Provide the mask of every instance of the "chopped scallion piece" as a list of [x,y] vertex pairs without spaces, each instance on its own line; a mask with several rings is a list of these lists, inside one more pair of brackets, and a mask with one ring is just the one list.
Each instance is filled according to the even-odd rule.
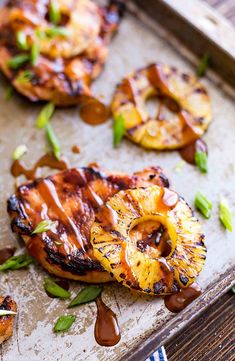
[[12,86],[7,86],[4,91],[4,100],[6,100],[6,101],[10,100],[13,95],[14,90]]
[[114,147],[118,147],[117,146],[121,141],[125,133],[125,120],[121,113],[115,118],[113,126],[113,141]]
[[24,64],[30,60],[30,59],[29,55],[25,54],[21,54],[17,55],[8,60],[8,64],[7,62],[9,68],[13,69],[17,69],[21,67]]
[[183,160],[180,161],[180,163],[179,161],[175,167],[175,171],[178,173],[180,173],[181,172],[183,167],[185,166],[186,162]]
[[0,271],[11,270],[15,270],[26,267],[33,262],[33,258],[26,254],[22,254],[20,255],[11,257],[0,266]]
[[198,151],[195,154],[195,163],[198,168],[199,168],[202,173],[207,173],[208,168],[207,159],[207,154],[206,152]]
[[75,307],[76,306],[94,301],[101,293],[103,289],[103,287],[102,287],[91,285],[92,286],[88,286],[82,289],[78,294],[70,303],[68,307],[69,308]]
[[234,294],[235,294],[235,286],[233,286],[232,289],[231,289]]
[[67,299],[65,298],[70,298],[71,295],[69,291],[66,290],[60,286],[53,280],[51,278],[47,278],[44,280],[44,284],[43,284],[45,291],[54,296],[60,298]]
[[195,202],[195,207],[199,210],[204,217],[208,219],[211,217],[212,209],[212,204],[201,192],[197,192],[196,194],[194,204]]
[[53,329],[54,332],[64,332],[68,331],[74,322],[76,318],[76,316],[72,315],[64,315],[59,317]]
[[30,82],[28,81],[32,80],[33,76],[34,76],[33,72],[29,70],[24,70],[26,71],[21,72],[19,76],[18,76],[16,80],[19,82],[25,83],[23,82]]
[[0,318],[1,316],[16,315],[16,312],[8,310],[0,310]]
[[42,221],[37,225],[35,229],[32,233],[33,234],[37,234],[45,232],[51,230],[52,228],[56,223],[56,222],[49,220],[44,220]]
[[22,145],[17,146],[14,152],[13,153],[13,160],[17,160],[21,158],[27,151],[27,149],[26,145],[22,144]]
[[64,27],[51,27],[53,28],[49,28],[45,30],[45,34],[49,37],[61,36],[66,37],[68,36],[68,32],[66,28]]
[[49,6],[49,18],[50,22],[54,23],[56,25],[60,22],[61,18],[61,14],[59,5],[57,1],[58,0],[51,0]]
[[201,61],[197,69],[196,73],[198,77],[203,77],[205,74],[209,64],[210,56],[210,55],[206,53],[201,60]]
[[41,129],[42,128],[43,128],[47,125],[53,114],[55,110],[55,106],[54,104],[50,102],[51,103],[46,104],[42,109],[39,114],[38,118],[37,119],[37,127]]
[[49,124],[47,124],[46,127],[46,134],[49,142],[53,150],[53,153],[57,160],[60,160],[61,154],[61,150],[59,142],[57,137],[51,125]]
[[31,55],[30,57],[31,63],[34,67],[36,65],[40,52],[40,48],[38,42],[34,42],[32,45],[31,50]]
[[27,42],[27,38],[26,34],[22,31],[18,31],[16,34],[17,46],[22,50],[28,50],[29,48],[29,46]]
[[220,220],[224,226],[228,231],[232,232],[233,226],[232,214],[227,201],[224,197],[221,197],[221,200],[219,206],[219,216]]

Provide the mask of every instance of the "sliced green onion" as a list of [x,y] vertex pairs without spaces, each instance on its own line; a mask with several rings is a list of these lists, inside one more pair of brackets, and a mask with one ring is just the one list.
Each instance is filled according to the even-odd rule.
[[207,159],[207,154],[206,152],[198,151],[195,154],[195,163],[198,168],[199,168],[202,173],[207,173],[208,168]]
[[33,258],[26,254],[22,254],[20,255],[11,257],[0,266],[0,271],[11,270],[15,270],[26,267],[34,261]]
[[231,289],[234,294],[235,294],[235,286],[233,286],[232,289]]
[[178,173],[180,173],[185,165],[187,163],[183,160],[182,160],[178,162],[175,167],[175,171]]
[[9,100],[12,98],[14,92],[14,88],[11,86],[7,86],[4,91],[4,100],[8,101]]
[[0,310],[0,317],[3,316],[12,315],[16,315],[16,312],[8,310]]
[[52,295],[56,297],[65,299],[66,298],[70,298],[71,295],[70,292],[66,290],[57,284],[55,281],[50,278],[46,278],[44,281],[44,284],[43,284],[45,291]]
[[52,117],[53,114],[55,110],[55,105],[51,102],[49,103],[47,103],[41,110],[37,119],[37,127],[41,129],[45,127],[48,123]]
[[34,42],[32,45],[31,52],[30,61],[31,59],[31,63],[34,67],[36,65],[40,52],[40,48],[38,42]]
[[49,6],[49,18],[50,22],[54,23],[56,25],[60,22],[61,18],[61,14],[59,5],[57,1],[55,0],[51,0]]
[[45,232],[51,230],[52,228],[56,223],[56,222],[49,220],[44,220],[42,221],[37,225],[35,229],[32,233],[33,234],[37,234]]
[[29,55],[25,54],[21,54],[17,55],[8,60],[8,64],[7,62],[9,68],[13,69],[17,69],[21,67],[24,64],[30,60],[30,59]]
[[54,26],[56,27],[49,28],[45,30],[45,34],[49,37],[61,36],[66,37],[68,36],[68,32],[66,28],[64,27],[58,27]]
[[103,287],[102,287],[91,285],[92,286],[88,286],[82,289],[78,294],[70,303],[68,307],[69,308],[75,307],[76,306],[94,301],[101,293],[103,289]]
[[115,118],[113,126],[113,141],[114,147],[118,147],[117,146],[121,141],[125,133],[125,120],[121,113]]
[[197,192],[195,196],[195,199],[194,203],[196,208],[200,211],[203,216],[208,219],[211,217],[212,209],[212,204],[201,192]]
[[48,141],[51,146],[53,150],[53,153],[57,160],[60,160],[61,154],[61,150],[59,142],[57,137],[51,125],[52,124],[47,124],[45,128],[46,128],[46,133],[48,140]]
[[59,317],[53,329],[54,332],[64,332],[68,331],[74,322],[76,318],[76,316],[72,315],[64,315]]
[[27,38],[26,34],[22,31],[18,31],[16,34],[17,46],[22,50],[28,50],[29,48],[29,46],[27,42]]
[[29,70],[24,70],[26,71],[21,72],[19,76],[16,79],[17,81],[22,83],[31,81],[34,75],[34,73],[33,72]]
[[13,157],[12,155],[13,160],[17,160],[21,158],[27,151],[28,150],[26,146],[27,145],[22,144],[22,145],[17,146],[13,153]]
[[228,231],[232,232],[233,229],[233,225],[232,214],[227,201],[224,197],[221,197],[221,200],[219,206],[219,216],[220,220],[224,226]]
[[210,55],[206,53],[201,60],[201,61],[197,69],[196,73],[198,77],[203,77],[205,74],[209,64],[210,56]]

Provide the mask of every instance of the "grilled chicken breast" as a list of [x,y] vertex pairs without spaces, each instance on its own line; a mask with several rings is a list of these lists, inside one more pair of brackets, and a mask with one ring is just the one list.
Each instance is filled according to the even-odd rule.
[[[90,0],[67,0],[58,0],[60,17],[55,25],[50,18],[50,0],[8,0],[5,6],[0,9],[0,69],[18,91],[33,101],[42,100],[54,102],[57,106],[68,106],[87,101],[92,95],[90,88],[90,84],[100,73],[106,60],[108,52],[108,45],[113,34],[117,30],[123,11],[123,2],[116,0],[110,0],[108,7],[100,7]],[[24,62],[10,65],[14,58],[21,55],[26,56]],[[39,52],[38,56],[34,55]]]
[[[7,315],[3,316],[0,316],[0,344],[2,343],[11,337],[13,333],[14,317],[14,315]],[[0,297],[0,310],[17,312],[17,306],[14,300],[12,300],[10,296],[6,296],[8,297]]]
[[[11,219],[11,227],[25,242],[29,253],[46,269],[51,273],[61,277],[88,282],[106,282],[112,280],[111,276],[106,272],[94,256],[90,238],[91,227],[94,220],[96,211],[112,196],[121,190],[152,185],[169,186],[169,182],[159,166],[145,169],[132,175],[110,173],[95,166],[86,168],[70,169],[44,179],[39,179],[21,186],[17,190],[17,192],[8,199],[8,209]],[[49,231],[32,235],[33,230],[44,219],[49,219],[56,222],[55,227]]]

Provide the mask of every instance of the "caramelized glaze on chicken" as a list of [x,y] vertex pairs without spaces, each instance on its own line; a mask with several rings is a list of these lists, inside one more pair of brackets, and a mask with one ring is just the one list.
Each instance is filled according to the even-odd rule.
[[[0,344],[2,343],[11,337],[13,333],[14,317],[14,315],[7,315],[3,316],[0,316]],[[17,306],[14,300],[12,300],[10,296],[5,296],[7,297],[0,297],[0,310],[17,312]]]
[[[37,259],[39,263],[51,273],[61,277],[89,282],[107,282],[113,278],[107,273],[93,255],[93,249],[90,242],[90,231],[96,212],[108,199],[121,190],[152,185],[170,186],[160,167],[151,167],[131,175],[110,173],[95,166],[86,168],[74,169],[64,171],[44,179],[39,179],[19,187],[16,193],[8,199],[8,209],[11,219],[12,230],[24,239],[29,253]],[[32,232],[39,223],[46,218],[56,222],[55,228],[50,231],[32,235]]]
[[[42,100],[51,101],[60,106],[65,106],[77,104],[86,101],[92,96],[90,84],[100,73],[106,60],[108,52],[108,45],[113,34],[117,30],[123,11],[123,2],[116,0],[110,0],[108,7],[101,7],[89,0],[67,0],[56,0],[60,14],[60,18],[56,26],[49,19],[51,1],[47,0],[8,0],[5,6],[0,9],[0,69],[18,91],[33,101]],[[8,65],[14,57],[23,54],[30,58],[16,68]],[[32,64],[31,54],[35,43],[40,53],[36,60]],[[19,44],[19,32],[23,38],[23,50],[22,47],[22,38]]]

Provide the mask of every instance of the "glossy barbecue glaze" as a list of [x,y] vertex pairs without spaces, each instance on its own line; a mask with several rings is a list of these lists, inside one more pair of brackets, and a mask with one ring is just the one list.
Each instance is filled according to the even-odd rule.
[[[19,187],[14,195],[8,199],[8,209],[11,219],[12,230],[25,240],[29,253],[33,256],[50,272],[61,277],[90,282],[106,282],[112,278],[103,268],[94,256],[92,247],[90,243],[90,231],[96,212],[108,199],[119,191],[124,189],[149,186],[155,184],[168,187],[169,183],[159,167],[148,168],[132,175],[110,173],[95,166],[94,167],[67,170],[44,179],[38,179],[33,182],[27,183]],[[57,222],[55,229],[41,234],[31,234],[39,222],[45,219],[50,219]]]
[[[5,316],[0,316],[0,344],[2,343],[11,337],[13,333],[14,317],[16,316],[12,315],[7,315]],[[8,297],[0,297],[0,310],[4,310],[16,312],[17,310],[17,306],[14,300],[12,300],[10,296],[6,296]]]
[[[50,0],[8,0],[5,6],[0,9],[0,69],[18,91],[33,101],[41,100],[52,101],[57,105],[62,106],[74,105],[86,101],[91,97],[90,84],[100,73],[106,60],[108,52],[108,45],[113,34],[117,29],[124,9],[123,3],[117,0],[111,0],[107,7],[100,7],[89,0],[75,1],[70,0],[66,2],[58,0],[61,13],[61,21],[56,25],[62,27],[68,32],[67,36],[58,35],[49,37],[37,35],[54,28],[48,17]],[[30,54],[30,50],[21,50],[17,44],[16,35],[18,31],[22,31],[26,34],[28,47],[31,48],[36,42],[40,49],[40,54],[34,66],[28,61],[16,70],[9,68],[8,61],[18,54]],[[30,79],[23,82],[21,76],[25,70],[30,71]]]

